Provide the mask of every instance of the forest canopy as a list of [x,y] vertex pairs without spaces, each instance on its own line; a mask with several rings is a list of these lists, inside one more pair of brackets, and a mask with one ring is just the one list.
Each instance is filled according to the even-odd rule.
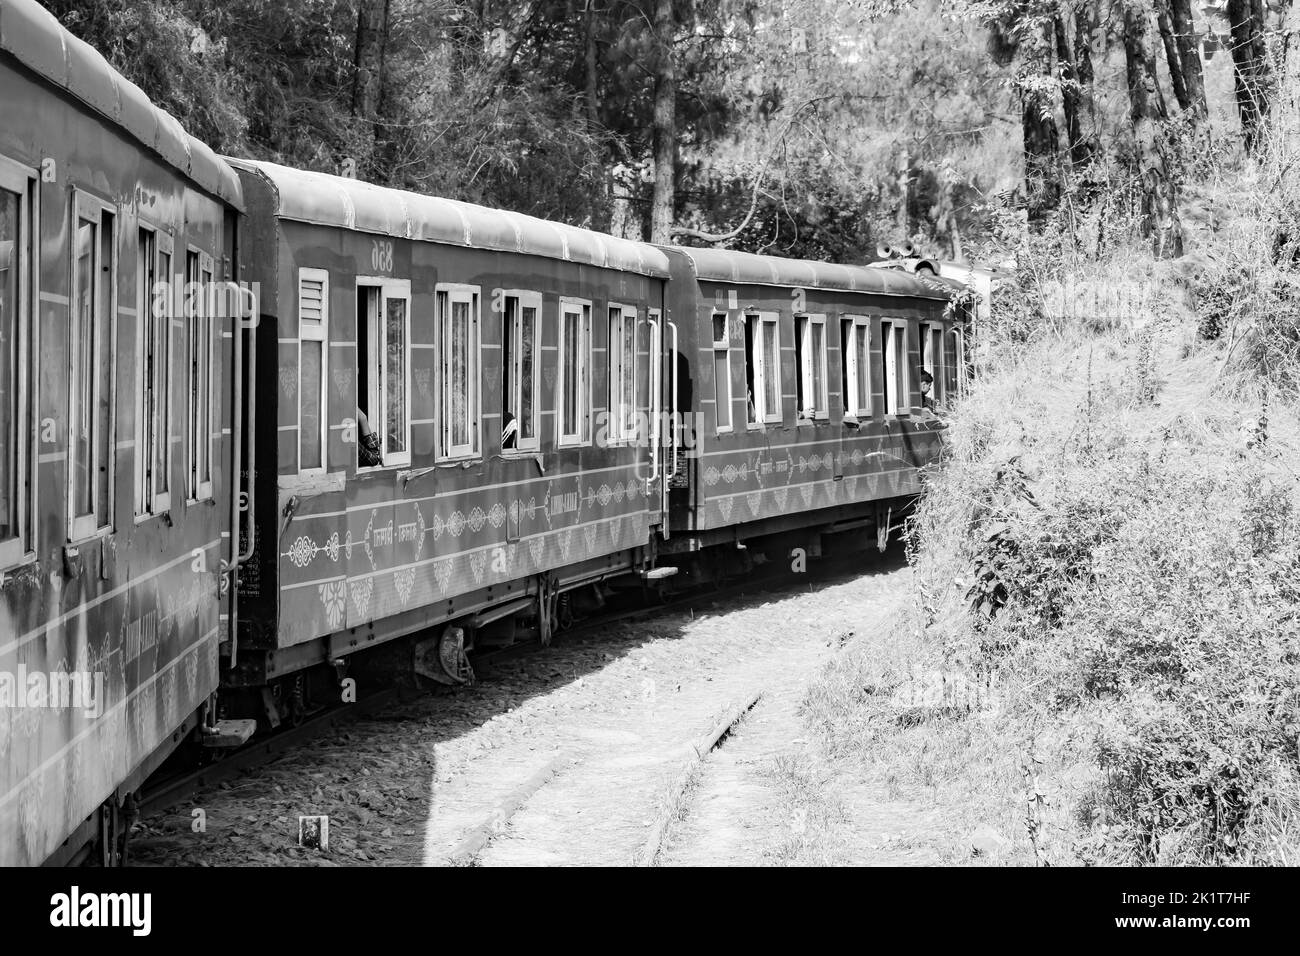
[[1257,150],[1287,57],[1288,4],[1238,0],[1193,9],[1187,0],[523,0],[47,0],[51,11],[197,135],[225,154],[265,159],[523,212],[638,238],[846,261],[873,260],[877,243],[912,239],[931,254],[960,258],[1008,212],[1032,229],[1105,203],[1131,202],[1157,254],[1179,255],[1178,186],[1197,150]]

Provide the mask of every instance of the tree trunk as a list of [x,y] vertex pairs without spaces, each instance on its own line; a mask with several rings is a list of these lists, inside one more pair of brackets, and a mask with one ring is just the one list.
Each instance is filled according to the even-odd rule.
[[1191,0],[1167,0],[1170,19],[1179,56],[1186,93],[1191,108],[1198,119],[1206,119],[1208,113],[1202,65],[1192,9]]
[[1274,125],[1281,137],[1280,145],[1288,158],[1300,152],[1300,0],[1292,0],[1284,16],[1282,27],[1283,36],[1280,63],[1282,74],[1278,85],[1279,95],[1275,113]]
[[651,212],[651,242],[665,244],[671,242],[671,231],[674,219],[676,132],[676,82],[673,37],[674,30],[672,0],[655,0],[654,24],[657,49],[653,115],[654,165],[654,185]]
[[[1084,89],[1080,78],[1079,57],[1076,47],[1078,34],[1077,27],[1072,38],[1063,15],[1054,19],[1053,25],[1061,82],[1063,109],[1066,126],[1067,145],[1072,165],[1078,169],[1085,168],[1092,159],[1092,142],[1083,129]],[[1072,10],[1068,16],[1075,17]]]
[[1168,0],[1157,0],[1156,6],[1157,24],[1161,38],[1171,83],[1177,101],[1181,110],[1189,110],[1191,103],[1186,84],[1181,56],[1177,43],[1169,9]]
[[360,0],[354,51],[354,71],[351,110],[353,116],[373,123],[377,117],[382,86],[385,47],[387,40],[389,17],[389,0]]
[[896,167],[897,181],[899,196],[899,205],[897,215],[897,226],[899,234],[895,244],[900,245],[909,240],[912,232],[911,223],[911,215],[912,195],[911,182],[912,178],[911,159],[908,152],[905,148],[900,154]]
[[[1058,206],[1060,195],[1059,158],[1059,134],[1050,97],[1037,85],[1022,83],[1020,89],[1022,112],[1022,129],[1026,185],[1026,206],[1030,228],[1040,228],[1052,210]],[[1027,73],[1037,74],[1037,78],[1051,78],[1052,26],[1048,23],[1042,30],[1027,39],[1023,47]]]
[[1263,0],[1228,0],[1226,11],[1230,25],[1234,68],[1234,85],[1245,147],[1250,155],[1256,152],[1267,116],[1271,91],[1270,75],[1263,32],[1264,18]]
[[595,0],[587,0],[584,22],[585,42],[585,101],[588,126],[593,129],[597,126],[597,50],[595,38],[595,13],[594,8]]
[[1151,238],[1153,250],[1158,258],[1173,258],[1181,255],[1183,245],[1181,224],[1178,216],[1176,188],[1170,179],[1163,149],[1162,125],[1167,115],[1157,80],[1156,63],[1150,40],[1148,16],[1140,0],[1127,0],[1124,5],[1124,44],[1131,119],[1137,155],[1138,175],[1142,191],[1142,228],[1144,236]]
[[1092,59],[1092,37],[1098,26],[1097,10],[1092,0],[1085,0],[1074,8],[1075,29],[1074,46],[1075,65],[1082,103],[1086,108],[1088,123],[1087,143],[1091,155],[1097,152],[1097,124],[1095,99],[1093,94],[1095,75]]

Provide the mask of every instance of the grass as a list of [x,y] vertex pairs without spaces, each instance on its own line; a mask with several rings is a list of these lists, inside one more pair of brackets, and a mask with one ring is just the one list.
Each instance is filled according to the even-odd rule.
[[1141,246],[1128,245],[1083,256],[1061,255],[1061,236],[1019,239],[1020,290],[1005,298],[977,346],[981,364],[971,390],[951,414],[946,462],[932,476],[907,533],[915,588],[911,605],[848,645],[807,692],[803,714],[820,751],[838,772],[938,814],[931,840],[945,860],[1020,864],[1290,864],[1300,860],[1300,513],[1296,507],[1300,325],[1290,299],[1300,268],[1290,250],[1276,256],[1280,202],[1300,199],[1294,164],[1260,167],[1188,190],[1190,253],[1177,262],[1154,262]]

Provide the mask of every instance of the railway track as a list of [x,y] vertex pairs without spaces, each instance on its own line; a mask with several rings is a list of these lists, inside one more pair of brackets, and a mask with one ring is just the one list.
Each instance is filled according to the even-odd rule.
[[[204,766],[165,775],[147,782],[139,802],[139,813],[144,816],[171,808],[206,789],[235,779],[270,762],[336,727],[376,714],[414,692],[407,688],[388,686],[368,693],[363,702],[333,705],[294,726],[256,737],[247,744]],[[559,640],[587,637],[613,625],[633,618],[672,613],[705,598],[714,600],[740,596],[771,581],[774,576],[770,571],[720,586],[704,586],[671,596],[658,603],[644,603],[582,618],[556,632]],[[536,653],[544,648],[538,639],[532,639],[470,656],[476,671],[489,672],[493,666]],[[836,562],[830,561],[818,569],[820,577],[832,572]]]
[[[371,717],[424,695],[406,685],[371,689],[362,702],[336,705],[284,730],[259,738],[208,765],[160,777],[148,782],[140,802],[141,816],[148,819],[225,783],[233,783],[335,729]],[[764,566],[747,576],[720,586],[707,586],[676,594],[659,601],[614,607],[573,621],[557,631],[552,646],[595,644],[617,623],[640,619],[650,625],[665,615],[678,615],[704,605],[708,606],[752,595],[779,599],[805,588],[814,589],[856,569],[850,559],[834,558],[816,563],[808,574],[793,578],[778,567]],[[585,757],[565,750],[526,766],[516,785],[502,796],[501,790],[484,798],[477,821],[468,820],[455,848],[445,844],[433,859],[446,865],[475,865],[516,814],[547,789],[578,769]],[[702,766],[710,751],[753,708],[757,695],[747,696],[732,690],[726,711],[715,710],[712,718],[703,717],[694,729],[683,727],[679,756],[670,763],[682,768],[669,783],[678,790],[686,790],[692,778],[686,764],[694,762]],[[509,663],[545,650],[535,638],[471,656],[475,672],[487,681],[494,679],[496,666],[505,664],[502,677],[512,673]],[[659,855],[650,838],[639,851],[629,852],[628,861],[652,866]],[[672,822],[670,815],[652,829],[665,841]],[[652,812],[658,816],[674,801],[670,794],[661,796]]]
[[241,775],[271,761],[333,728],[374,714],[399,700],[403,692],[400,687],[385,687],[367,695],[363,703],[333,705],[324,711],[307,718],[299,724],[252,740],[242,747],[226,754],[214,762],[191,770],[174,773],[146,783],[139,805],[141,816],[167,809],[190,798],[203,789],[236,779]]
[[[630,863],[642,866],[656,865],[672,824],[701,765],[760,701],[764,691],[759,690],[744,694],[738,703],[726,707],[721,718],[699,736],[682,744],[680,765],[674,774],[645,841]],[[503,832],[515,814],[544,787],[579,763],[580,757],[568,753],[553,755],[535,768],[492,807],[478,823],[465,830],[454,846],[438,861],[447,866],[474,866],[493,839]]]

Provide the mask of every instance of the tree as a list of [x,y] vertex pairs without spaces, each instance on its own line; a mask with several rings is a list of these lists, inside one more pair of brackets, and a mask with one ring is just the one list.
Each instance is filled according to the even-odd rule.
[[359,0],[356,36],[354,46],[355,73],[353,79],[351,101],[351,116],[373,131],[370,147],[363,156],[355,157],[359,171],[368,178],[373,178],[384,163],[376,163],[376,149],[384,135],[384,130],[380,122],[380,115],[385,83],[385,63],[389,36],[390,0]]
[[1183,108],[1191,110],[1196,121],[1204,120],[1208,115],[1208,111],[1202,65],[1192,9],[1191,0],[1158,0],[1162,7],[1168,6],[1168,16],[1178,54],[1177,58],[1181,71],[1182,83],[1187,101]]
[[[1085,168],[1091,160],[1095,147],[1095,121],[1091,115],[1091,90],[1093,79],[1090,43],[1090,31],[1087,27],[1089,5],[1083,3],[1084,11],[1072,6],[1065,7],[1053,21],[1057,58],[1059,66],[1063,113],[1065,118],[1067,145],[1072,165],[1078,169]],[[1084,126],[1085,113],[1089,121],[1089,130],[1085,133]]]
[[1151,240],[1154,253],[1162,259],[1182,256],[1183,244],[1181,223],[1178,216],[1176,187],[1170,176],[1164,152],[1164,123],[1167,113],[1157,79],[1155,56],[1150,44],[1148,11],[1140,0],[1123,0],[1123,37],[1131,121],[1136,155],[1137,174],[1142,194],[1142,233]]
[[677,144],[676,103],[677,90],[674,42],[673,0],[654,0],[654,30],[656,45],[653,122],[654,134],[654,184],[651,214],[651,242],[666,244],[670,242],[675,213],[675,171]]
[[352,116],[374,123],[377,118],[384,71],[384,63],[389,29],[389,0],[359,0],[357,26],[354,48],[355,74],[353,80],[351,103]]
[[1234,69],[1234,87],[1245,147],[1249,154],[1255,154],[1267,118],[1272,92],[1272,82],[1264,34],[1264,0],[1228,0],[1226,10],[1229,21]]
[[1054,85],[1052,77],[1053,28],[1055,18],[1035,17],[1027,24],[1020,47],[1024,66],[1018,81],[1021,103],[1028,219],[1031,227],[1041,226],[1048,216],[1059,204],[1061,188],[1059,142],[1053,99]]
[[1175,36],[1167,0],[1156,0],[1155,6],[1158,30],[1160,34],[1170,78],[1170,82],[1180,109],[1186,110],[1191,107],[1181,56]]

